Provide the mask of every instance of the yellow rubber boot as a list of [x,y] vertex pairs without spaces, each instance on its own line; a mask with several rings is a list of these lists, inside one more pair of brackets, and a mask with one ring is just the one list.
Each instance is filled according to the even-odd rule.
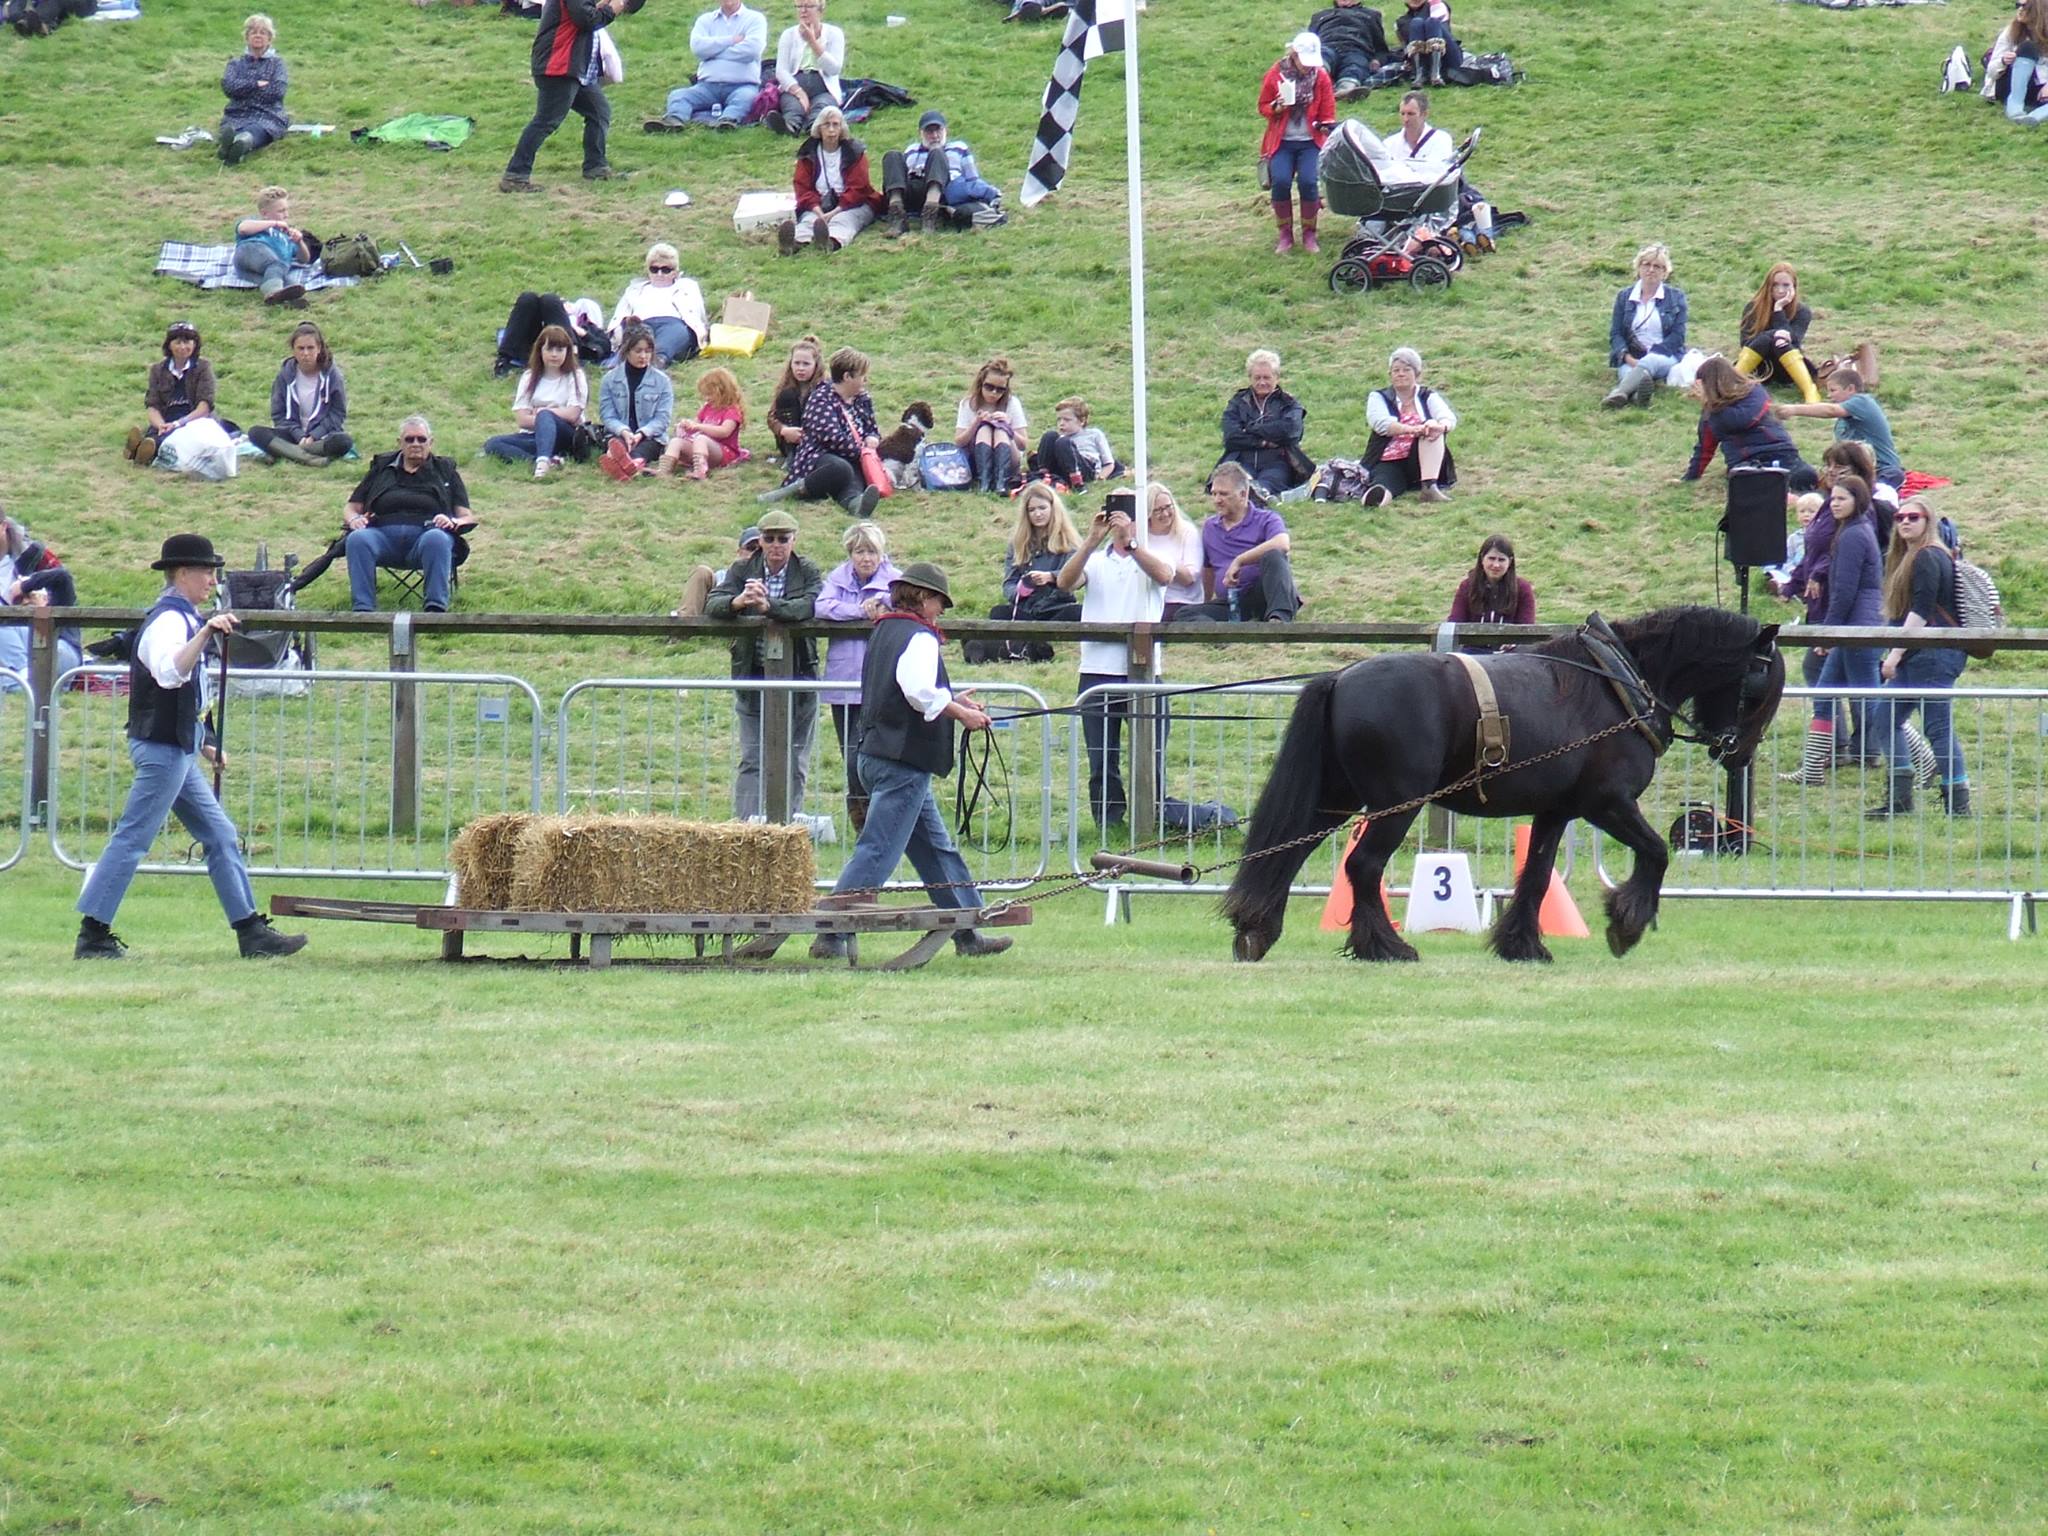
[[1821,402],[1822,396],[1801,352],[1796,349],[1790,349],[1781,354],[1778,360],[1779,365],[1798,387],[1804,402],[1809,404]]
[[1737,371],[1745,377],[1754,378],[1759,374],[1763,366],[1764,360],[1761,355],[1752,349],[1745,347],[1739,350],[1735,365]]

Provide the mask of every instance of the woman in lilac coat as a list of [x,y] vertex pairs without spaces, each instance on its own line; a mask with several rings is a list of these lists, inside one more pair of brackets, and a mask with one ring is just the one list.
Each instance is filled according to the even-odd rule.
[[[872,622],[889,609],[889,585],[901,575],[886,556],[886,535],[874,522],[860,521],[848,527],[841,541],[848,558],[826,575],[814,609],[817,619]],[[856,768],[860,727],[860,681],[868,645],[865,635],[855,638],[836,636],[830,640],[824,675],[825,682],[857,685],[850,689],[828,689],[820,696],[830,707],[833,726],[847,770],[846,811],[856,836],[865,823],[869,800]]]

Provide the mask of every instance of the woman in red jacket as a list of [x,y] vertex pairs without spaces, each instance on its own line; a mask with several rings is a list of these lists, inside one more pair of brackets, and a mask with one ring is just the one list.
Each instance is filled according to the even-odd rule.
[[[1490,534],[1482,543],[1474,566],[1458,587],[1447,621],[1459,624],[1532,624],[1536,622],[1536,600],[1531,584],[1518,576],[1513,545],[1504,535]],[[1484,652],[1493,648],[1468,642],[1459,649]]]
[[844,250],[877,216],[885,202],[873,187],[863,143],[848,136],[846,122],[838,107],[828,106],[821,110],[796,158],[794,176],[796,218],[783,223],[777,233],[782,254],[794,254],[799,247],[818,241],[829,251]]
[[1279,232],[1275,253],[1284,255],[1295,249],[1294,218],[1289,184],[1299,187],[1303,250],[1318,252],[1317,220],[1320,209],[1318,184],[1320,151],[1335,123],[1335,94],[1330,76],[1323,67],[1321,41],[1315,33],[1305,31],[1294,37],[1285,54],[1265,73],[1257,107],[1267,123],[1260,154]]

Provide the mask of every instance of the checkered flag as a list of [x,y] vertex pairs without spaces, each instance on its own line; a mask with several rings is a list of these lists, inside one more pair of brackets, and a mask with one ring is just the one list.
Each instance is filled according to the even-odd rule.
[[1066,172],[1081,87],[1088,61],[1105,53],[1123,51],[1126,0],[1073,0],[1064,35],[1044,95],[1042,114],[1022,188],[1021,201],[1025,207],[1033,206],[1057,189]]

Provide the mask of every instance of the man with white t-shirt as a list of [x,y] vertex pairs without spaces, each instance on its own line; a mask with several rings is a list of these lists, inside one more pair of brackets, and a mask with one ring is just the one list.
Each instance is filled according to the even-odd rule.
[[[1084,541],[1068,558],[1055,579],[1064,592],[1085,586],[1080,622],[1130,625],[1161,622],[1165,589],[1176,573],[1170,559],[1135,543],[1134,494],[1127,490],[1112,492],[1091,523]],[[1082,722],[1089,766],[1089,806],[1098,826],[1126,821],[1127,799],[1121,772],[1121,731],[1132,704],[1129,694],[1103,693],[1082,708]],[[1083,640],[1080,645],[1079,691],[1128,680],[1128,649],[1123,641]]]

